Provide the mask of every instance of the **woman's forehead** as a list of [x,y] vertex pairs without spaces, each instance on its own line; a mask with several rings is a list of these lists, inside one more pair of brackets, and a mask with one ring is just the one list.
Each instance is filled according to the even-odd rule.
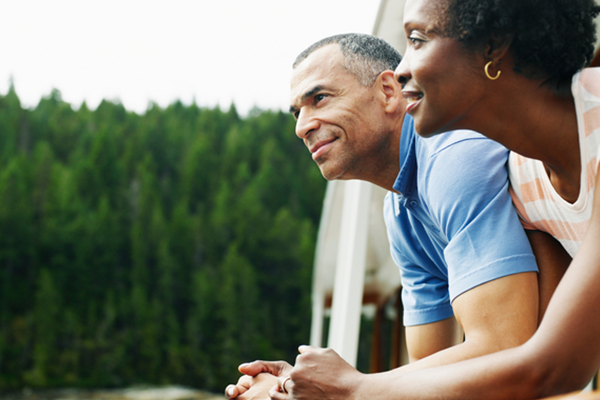
[[434,30],[439,30],[446,24],[447,20],[448,0],[406,0],[404,15],[404,24],[406,31],[412,26],[420,25],[421,29]]

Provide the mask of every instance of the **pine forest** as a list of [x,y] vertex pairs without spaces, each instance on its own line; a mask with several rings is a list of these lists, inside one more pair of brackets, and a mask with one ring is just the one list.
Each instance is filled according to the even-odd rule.
[[226,111],[176,103],[164,108],[151,104],[143,115],[128,111],[118,102],[104,101],[93,111],[84,104],[77,109],[63,101],[57,89],[32,108],[23,108],[13,87],[0,100],[0,389],[67,387],[116,387],[135,384],[179,384],[218,392],[238,378],[237,365],[255,359],[282,359],[293,361],[299,344],[307,343],[309,337],[311,276],[317,230],[326,183],[301,141],[294,134],[294,119],[284,112],[254,110],[242,119],[233,105]]

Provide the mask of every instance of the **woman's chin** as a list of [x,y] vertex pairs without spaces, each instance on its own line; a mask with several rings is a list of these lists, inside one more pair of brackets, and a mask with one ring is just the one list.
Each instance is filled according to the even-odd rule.
[[445,124],[440,121],[436,124],[431,124],[431,121],[426,118],[421,118],[413,116],[415,129],[418,135],[424,138],[428,138],[434,136],[447,132],[462,128],[451,127],[452,124]]
[[440,133],[442,133],[442,131],[437,131],[431,127],[418,124],[417,120],[415,120],[415,127],[416,133],[420,136],[424,138],[428,138],[436,135]]

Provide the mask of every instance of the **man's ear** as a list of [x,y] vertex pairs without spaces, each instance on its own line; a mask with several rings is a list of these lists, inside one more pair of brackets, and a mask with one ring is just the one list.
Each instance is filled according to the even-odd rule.
[[379,75],[377,79],[377,83],[381,91],[383,97],[384,103],[385,113],[392,113],[396,112],[402,98],[401,89],[399,82],[395,80],[394,75],[394,71],[386,70]]

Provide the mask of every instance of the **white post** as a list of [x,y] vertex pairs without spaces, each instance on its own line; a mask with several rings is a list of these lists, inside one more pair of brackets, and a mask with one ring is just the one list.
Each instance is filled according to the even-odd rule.
[[358,181],[345,182],[341,230],[335,277],[328,347],[333,349],[350,364],[355,366],[357,357],[360,322],[366,259],[367,237],[367,231],[372,187],[369,183]]
[[324,303],[325,299],[323,291],[320,285],[313,285],[312,302],[312,317],[310,339],[310,345],[317,347],[322,347],[323,326],[324,312]]
[[339,185],[344,182],[335,180],[327,183],[327,185],[319,228],[315,252],[315,257],[313,274],[312,295],[312,317],[310,337],[310,346],[323,347],[323,334],[325,303],[324,269],[327,269],[326,256],[330,251],[327,247],[328,243],[327,238],[327,234],[331,226],[335,225],[333,211],[335,193],[339,193],[341,188]]

